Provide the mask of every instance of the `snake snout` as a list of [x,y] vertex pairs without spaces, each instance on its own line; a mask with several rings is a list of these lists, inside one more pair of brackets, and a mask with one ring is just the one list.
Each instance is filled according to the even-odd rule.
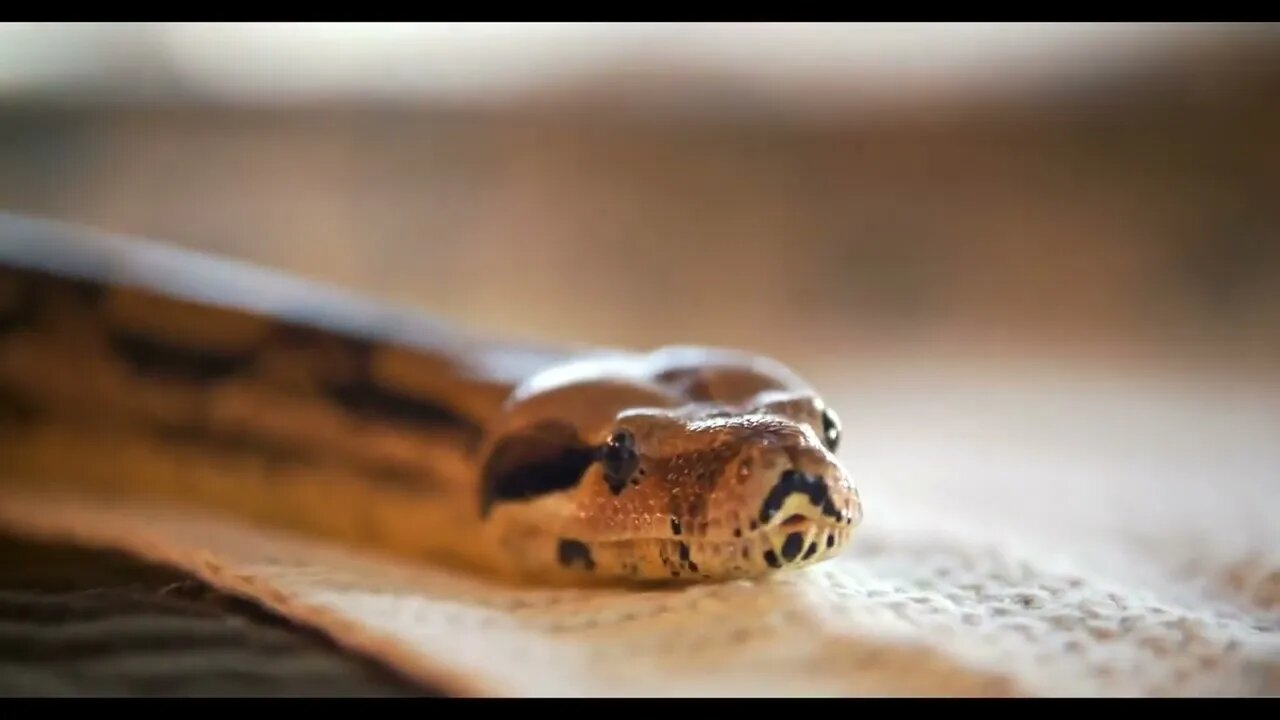
[[782,468],[760,502],[757,520],[761,526],[786,529],[796,529],[807,525],[830,526],[853,526],[861,521],[861,508],[857,493],[839,464],[816,461],[810,462],[792,462]]
[[849,538],[854,526],[861,522],[861,508],[857,495],[837,465],[811,464],[802,468],[794,465],[781,470],[759,507],[758,523],[762,526],[767,545],[762,557],[770,568],[799,567],[825,558],[840,551]]

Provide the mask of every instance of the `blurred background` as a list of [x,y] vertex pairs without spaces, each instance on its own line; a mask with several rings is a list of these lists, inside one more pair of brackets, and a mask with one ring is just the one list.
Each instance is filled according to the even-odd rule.
[[1265,375],[1280,357],[1280,36],[1275,25],[1174,24],[4,24],[0,30],[0,207],[214,250],[406,302],[506,335],[628,345],[695,341],[773,352],[804,368],[911,358],[1134,362],[1143,368],[1191,363]]

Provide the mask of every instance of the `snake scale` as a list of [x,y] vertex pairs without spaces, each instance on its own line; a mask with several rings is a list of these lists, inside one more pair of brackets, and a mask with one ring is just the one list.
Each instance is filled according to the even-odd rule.
[[0,422],[3,481],[61,490],[182,502],[520,582],[575,584],[607,582],[690,582],[753,578],[819,563],[844,551],[863,516],[859,493],[837,456],[841,428],[837,415],[808,383],[774,359],[725,348],[675,345],[646,350],[541,345],[478,337],[417,313],[253,264],[155,242],[6,216],[0,244]]

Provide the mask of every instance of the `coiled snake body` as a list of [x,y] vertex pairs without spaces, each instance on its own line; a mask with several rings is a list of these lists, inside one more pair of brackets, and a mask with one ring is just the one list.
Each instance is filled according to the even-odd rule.
[[298,529],[516,580],[550,583],[748,578],[820,562],[842,551],[863,515],[857,490],[835,455],[841,430],[835,413],[807,383],[774,360],[726,349],[676,346],[641,352],[592,348],[547,348],[475,338],[423,318],[244,263],[132,239],[100,236],[10,217],[0,247],[0,466],[4,482],[191,502]]

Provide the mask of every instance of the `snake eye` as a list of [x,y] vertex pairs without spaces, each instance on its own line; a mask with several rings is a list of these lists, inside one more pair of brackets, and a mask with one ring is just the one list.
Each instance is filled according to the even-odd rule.
[[829,450],[834,452],[838,449],[841,438],[841,425],[838,417],[832,409],[824,407],[822,412],[823,436],[825,442]]
[[606,482],[613,494],[617,495],[625,488],[626,484],[638,466],[639,458],[635,448],[634,436],[628,430],[619,430],[612,434],[600,450],[600,457]]

